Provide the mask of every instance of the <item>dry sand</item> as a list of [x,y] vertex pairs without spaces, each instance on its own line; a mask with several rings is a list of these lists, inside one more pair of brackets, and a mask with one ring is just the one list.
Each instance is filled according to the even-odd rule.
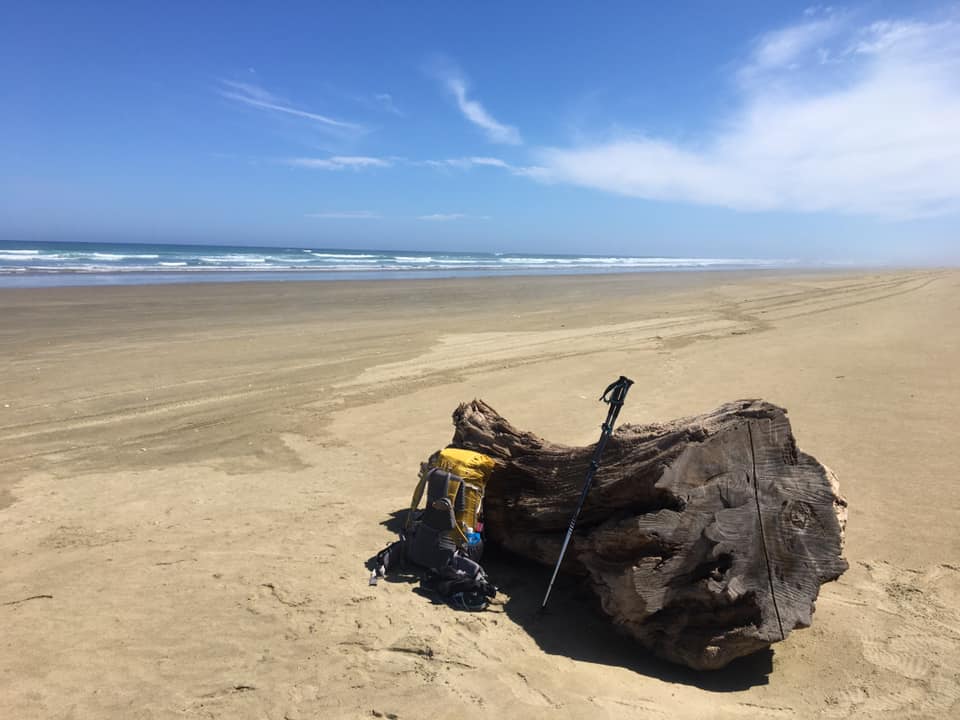
[[[0,292],[0,718],[444,718],[959,717],[960,711],[960,478],[953,452],[960,423],[960,272],[946,271],[869,274],[646,274],[600,277],[351,283],[306,283],[10,290]],[[559,442],[592,443],[606,409],[595,401],[603,385],[623,372],[637,380],[620,421],[645,422],[699,413],[736,398],[761,397],[787,407],[800,445],[836,471],[850,506],[846,576],[823,588],[812,628],[722,672],[698,674],[657,661],[609,629],[567,584],[560,587],[545,618],[533,613],[548,571],[496,560],[488,568],[504,590],[489,612],[468,615],[434,604],[403,582],[369,587],[363,562],[392,538],[385,524],[409,501],[419,462],[451,438],[450,414],[459,401],[482,397],[519,426]]]

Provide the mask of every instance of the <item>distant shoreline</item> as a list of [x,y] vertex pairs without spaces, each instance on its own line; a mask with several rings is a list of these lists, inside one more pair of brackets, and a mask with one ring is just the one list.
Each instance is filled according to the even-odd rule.
[[41,287],[67,285],[166,284],[172,283],[306,280],[315,281],[485,277],[490,276],[533,276],[705,270],[794,269],[804,267],[802,262],[786,259],[701,257],[659,257],[581,254],[494,253],[482,252],[355,250],[328,248],[303,248],[115,243],[34,243],[0,241],[0,287]]

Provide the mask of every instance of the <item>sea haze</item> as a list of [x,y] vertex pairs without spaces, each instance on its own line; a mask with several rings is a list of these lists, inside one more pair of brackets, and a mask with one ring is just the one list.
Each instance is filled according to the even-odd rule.
[[234,246],[108,243],[44,243],[0,242],[0,287],[24,287],[102,284],[144,284],[195,281],[385,279],[511,275],[573,274],[673,270],[780,268],[795,265],[795,261],[766,259],[602,256],[360,250]]

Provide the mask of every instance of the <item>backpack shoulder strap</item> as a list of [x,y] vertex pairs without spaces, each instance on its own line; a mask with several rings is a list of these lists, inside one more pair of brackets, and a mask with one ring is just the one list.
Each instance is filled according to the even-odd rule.
[[421,501],[428,481],[429,471],[425,469],[421,472],[419,480],[415,488],[411,501],[410,507],[405,520],[404,529],[409,530],[412,526],[415,513]]

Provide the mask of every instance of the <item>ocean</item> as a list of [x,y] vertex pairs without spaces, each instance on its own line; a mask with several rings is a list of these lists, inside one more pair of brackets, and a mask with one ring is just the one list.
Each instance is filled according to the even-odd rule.
[[0,287],[34,287],[68,285],[98,285],[255,280],[346,280],[603,273],[675,270],[729,270],[789,267],[793,261],[740,258],[709,258],[570,255],[550,254],[486,253],[360,250],[236,246],[111,243],[0,242]]

